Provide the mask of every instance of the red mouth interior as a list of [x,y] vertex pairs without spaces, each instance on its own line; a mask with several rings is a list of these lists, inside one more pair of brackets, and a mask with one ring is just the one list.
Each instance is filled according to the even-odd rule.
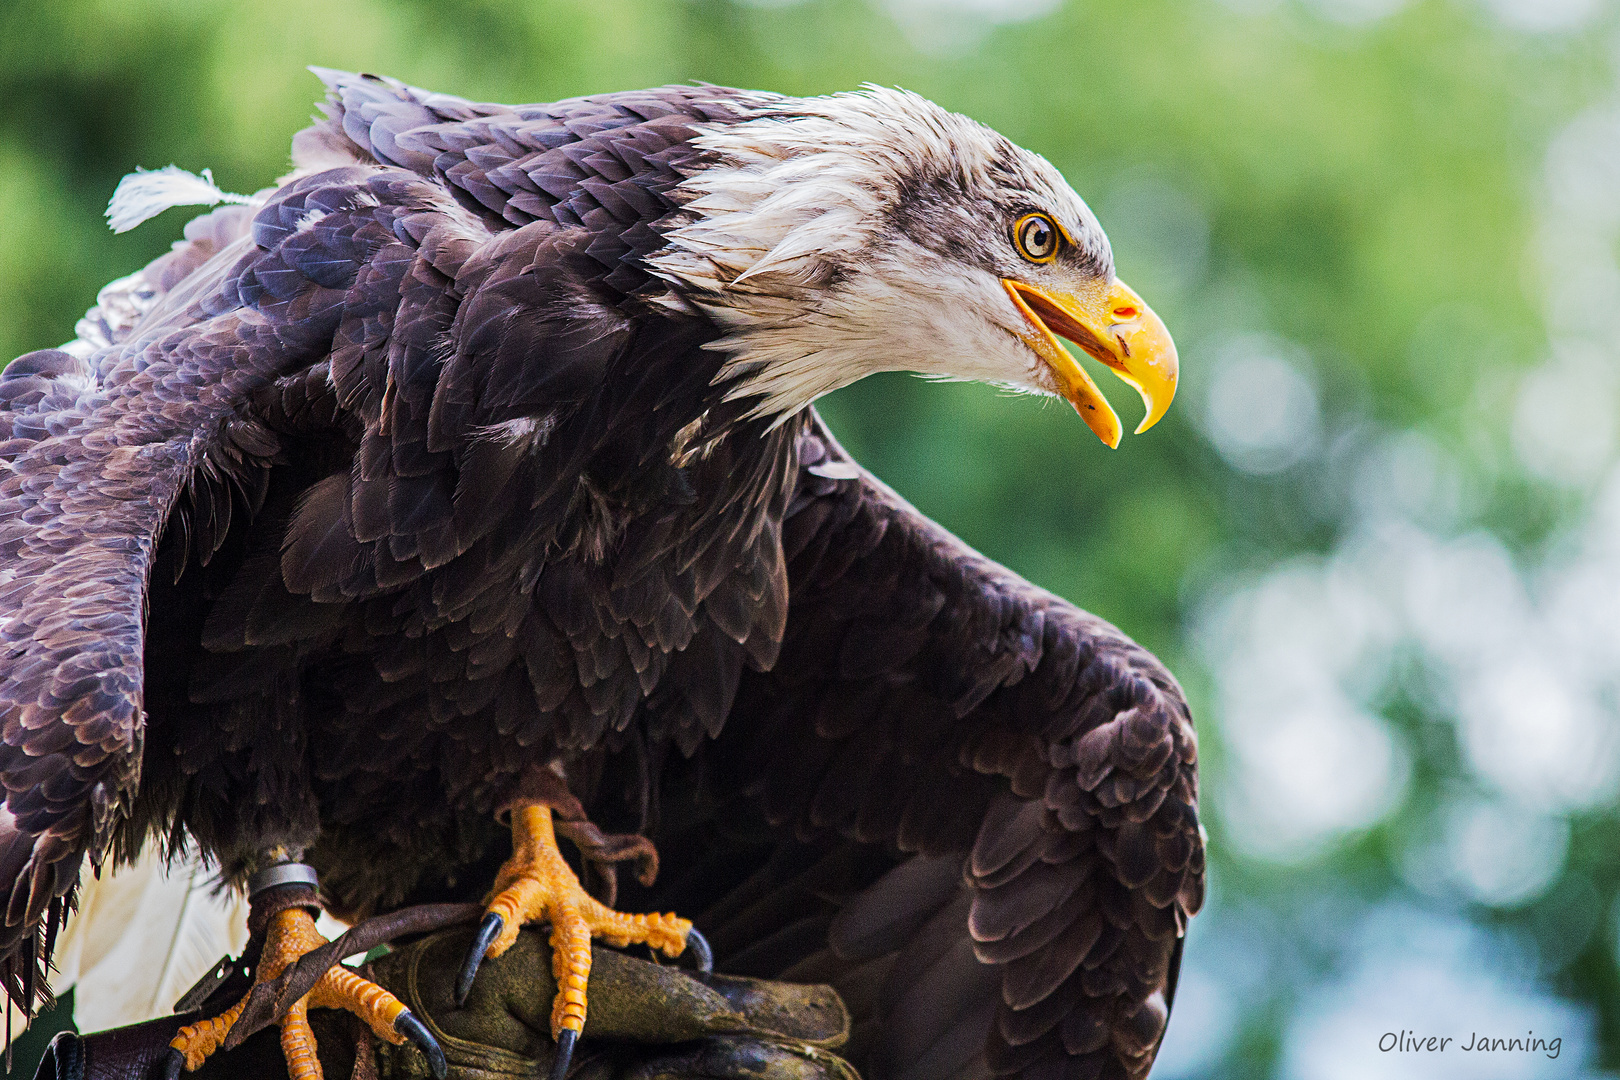
[[1051,332],[1072,342],[1092,357],[1114,369],[1120,367],[1120,363],[1113,351],[1106,347],[1096,335],[1039,292],[1033,290],[1019,289],[1022,299]]

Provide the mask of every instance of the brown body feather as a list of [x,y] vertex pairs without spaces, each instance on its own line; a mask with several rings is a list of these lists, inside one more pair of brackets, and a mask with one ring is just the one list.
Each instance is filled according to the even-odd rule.
[[481,892],[503,851],[490,815],[531,767],[557,761],[599,825],[648,832],[660,846],[665,879],[621,902],[681,908],[712,934],[723,966],[835,982],[862,1021],[853,1055],[875,1076],[900,1080],[991,1075],[1143,1076],[1164,1028],[1182,931],[1204,894],[1194,738],[1181,691],[1158,663],[1114,629],[977,555],[851,464],[811,411],[775,428],[722,401],[715,327],[700,313],[648,302],[665,287],[645,269],[683,175],[702,166],[692,127],[736,118],[746,100],[718,88],[677,88],[510,109],[430,96],[385,81],[333,75],[330,116],[294,144],[305,171],[257,206],[219,210],[90,319],[94,348],[30,354],[0,378],[0,724],[0,888],[9,889],[0,945],[12,997],[32,1004],[36,963],[88,858],[188,833],[235,875],[268,843],[307,845],[329,895],[347,913]]

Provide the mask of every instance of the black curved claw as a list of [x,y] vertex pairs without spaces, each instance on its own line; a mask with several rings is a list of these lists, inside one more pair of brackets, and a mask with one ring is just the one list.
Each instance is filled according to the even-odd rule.
[[698,971],[702,973],[711,973],[713,969],[713,955],[711,946],[703,935],[694,927],[688,933],[686,944],[686,951],[692,954]]
[[445,1080],[447,1073],[447,1064],[445,1055],[438,1042],[422,1023],[407,1009],[398,1015],[393,1025],[396,1032],[404,1036],[417,1046],[427,1059],[432,1076],[437,1080]]
[[505,927],[502,915],[492,912],[485,915],[457,978],[455,989],[455,999],[458,1007],[464,1005],[484,956],[488,949]]
[[162,1080],[178,1080],[186,1061],[185,1055],[179,1050],[170,1046],[160,1060],[157,1076]]
[[578,1034],[571,1029],[564,1029],[560,1034],[557,1041],[557,1053],[550,1076],[550,1080],[565,1080],[569,1069]]

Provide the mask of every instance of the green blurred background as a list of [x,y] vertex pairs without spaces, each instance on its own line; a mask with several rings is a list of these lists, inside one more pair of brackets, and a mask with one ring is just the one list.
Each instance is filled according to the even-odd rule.
[[[1614,473],[1620,337],[1620,35],[1607,0],[771,0],[533,0],[209,3],[198,0],[5,0],[0,28],[0,357],[63,342],[101,284],[135,270],[178,237],[183,210],[114,237],[100,215],[119,177],[137,167],[211,168],[224,189],[250,192],[273,181],[320,91],[306,64],[373,71],[475,99],[521,102],[694,79],[803,95],[896,83],[981,120],[1054,161],[1097,212],[1113,241],[1120,274],[1157,308],[1181,345],[1183,393],[1165,423],[1110,453],[1065,409],[979,387],[879,376],[826,399],[823,412],[853,452],[920,507],[996,559],[1117,623],[1165,658],[1187,686],[1201,733],[1212,883],[1208,910],[1194,924],[1180,999],[1157,1077],[1593,1077],[1620,1068],[1620,814],[1620,474]],[[1401,1030],[1456,1036],[1535,1034],[1561,1040],[1559,1054],[1381,1054],[1380,1037]],[[1103,379],[1129,426],[1141,414],[1131,392]]]

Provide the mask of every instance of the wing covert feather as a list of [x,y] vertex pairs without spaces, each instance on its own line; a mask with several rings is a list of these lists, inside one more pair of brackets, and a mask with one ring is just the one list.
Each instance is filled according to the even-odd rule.
[[[1112,626],[1019,579],[923,517],[869,474],[851,475],[848,457],[817,421],[800,441],[800,482],[783,527],[792,598],[780,662],[745,687],[746,707],[759,715],[756,745],[771,756],[755,782],[769,816],[809,839],[822,828],[917,855],[845,903],[830,932],[831,949],[847,969],[899,950],[880,1008],[870,1059],[882,1075],[1144,1077],[1163,1034],[1186,920],[1202,905],[1204,854],[1197,818],[1196,739],[1181,690],[1162,665]],[[970,1061],[959,1056],[960,1026],[929,1027],[919,1008],[983,1019]],[[985,997],[952,1005],[933,998],[988,986]],[[986,979],[948,966],[961,949]],[[942,1071],[920,1065],[938,1053]]]

